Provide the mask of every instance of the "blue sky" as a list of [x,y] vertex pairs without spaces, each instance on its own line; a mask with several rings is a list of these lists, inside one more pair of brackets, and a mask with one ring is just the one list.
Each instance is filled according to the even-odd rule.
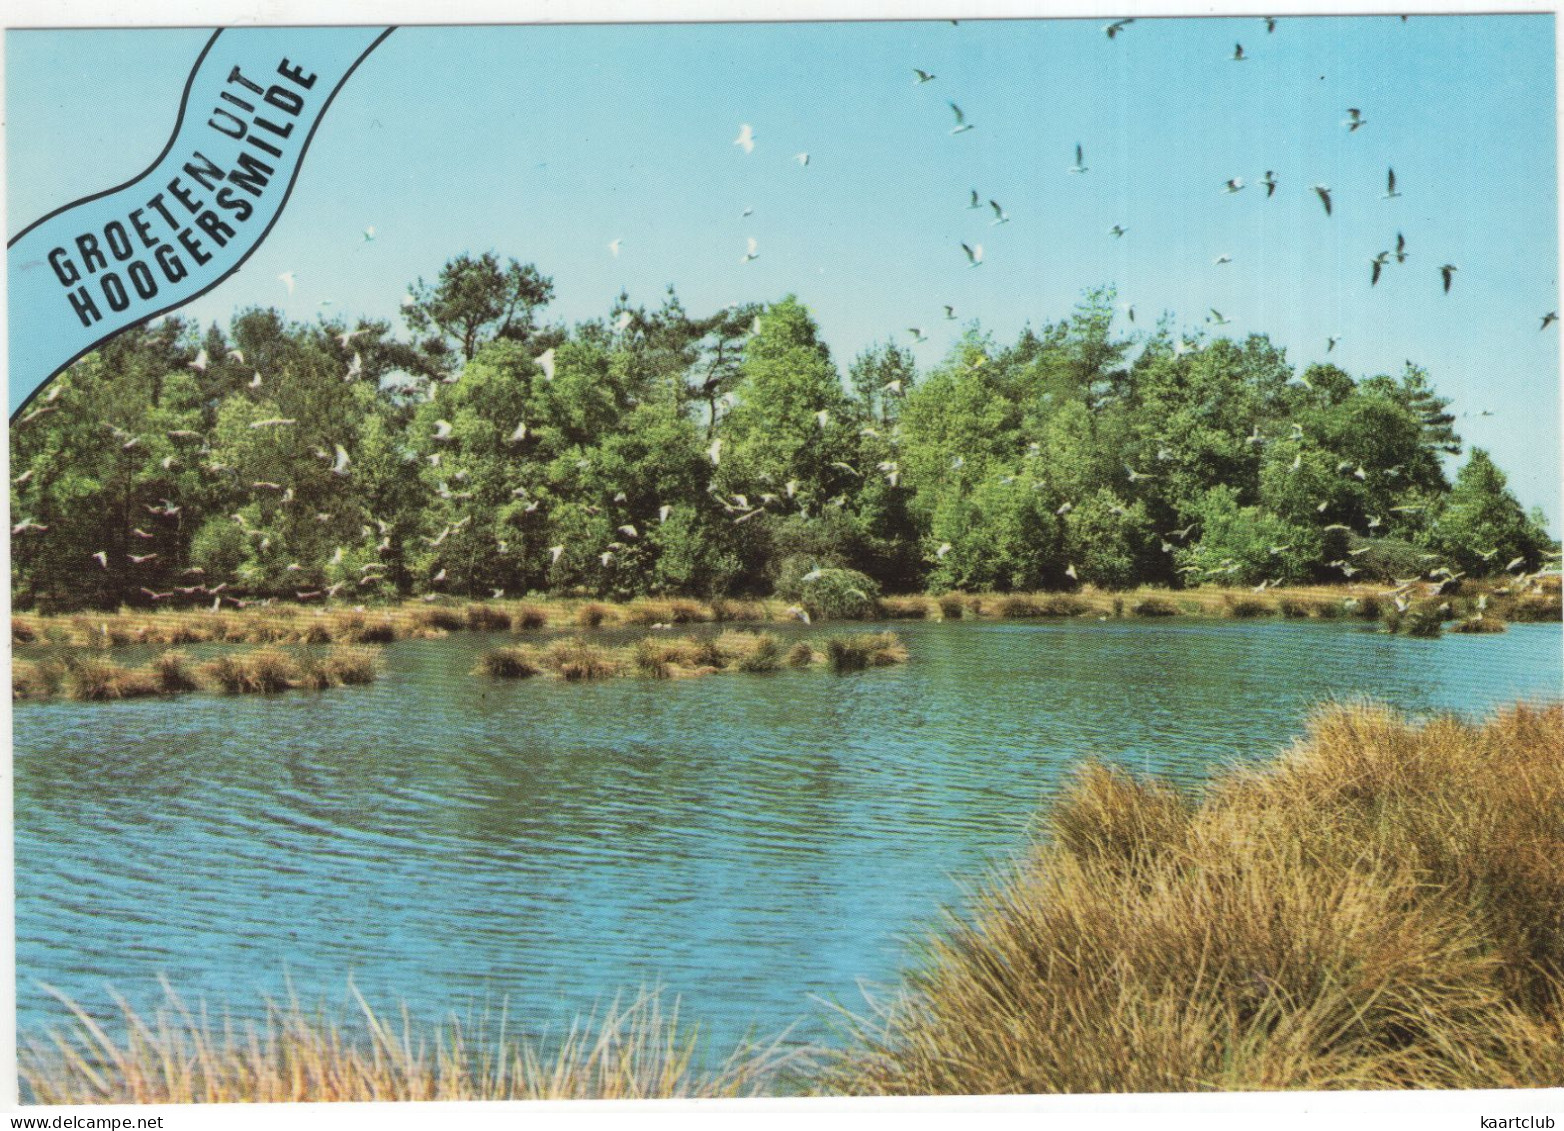
[[[1064,316],[1087,287],[1111,283],[1145,328],[1166,310],[1193,334],[1213,306],[1232,320],[1225,333],[1267,332],[1299,367],[1327,356],[1361,377],[1419,361],[1453,403],[1465,441],[1493,451],[1525,505],[1541,505],[1561,529],[1558,328],[1539,333],[1540,315],[1559,306],[1552,16],[1282,18],[1270,34],[1260,19],[1141,19],[1110,41],[1100,20],[398,29],[356,72],[325,117],[283,218],[242,271],[186,309],[220,323],[244,305],[276,305],[294,318],[395,316],[407,284],[459,252],[493,250],[537,265],[557,286],[551,317],[568,322],[605,313],[622,287],[651,306],[671,282],[692,312],[795,293],[813,310],[840,366],[873,341],[924,328],[919,364],[935,364],[971,317],[1006,343],[1023,327]],[[12,232],[62,203],[137,175],[166,142],[188,70],[208,33],[191,30],[7,32],[8,222]],[[1400,232],[1410,255],[1370,288],[1369,260]],[[965,208],[971,188],[1003,204],[1011,223]],[[968,270],[961,242],[984,244],[984,265]],[[1403,197],[1384,201],[1386,166],[1394,165]],[[1336,214],[1328,219],[1310,185],[1330,186]],[[755,130],[753,154],[731,144],[743,122]],[[952,137],[954,99],[976,128]],[[1441,293],[1442,263],[1459,266],[1451,294]],[[1368,124],[1349,133],[1346,108],[1360,107]],[[1269,201],[1259,180],[1270,168],[1281,185]],[[1090,171],[1069,174],[1078,141]],[[741,265],[749,236],[760,258]],[[276,277],[296,273],[291,298]],[[915,85],[914,66],[938,77]],[[1249,187],[1224,195],[1230,176]]]

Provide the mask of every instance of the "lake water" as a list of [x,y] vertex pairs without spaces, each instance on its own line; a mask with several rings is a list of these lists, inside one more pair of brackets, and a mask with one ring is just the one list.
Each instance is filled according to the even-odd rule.
[[63,1012],[38,983],[56,985],[95,1012],[111,1013],[110,985],[142,1009],[160,1000],[159,974],[183,994],[249,1017],[290,982],[304,1002],[344,1003],[349,979],[375,1005],[405,1002],[420,1020],[507,1003],[512,1029],[557,1026],[623,989],[660,982],[722,1051],[747,1030],[820,1037],[818,997],[861,1008],[860,983],[892,980],[916,939],[972,881],[1022,848],[1039,805],[1083,759],[1098,757],[1196,784],[1221,763],[1268,758],[1299,731],[1312,704],[1367,693],[1413,713],[1449,709],[1475,714],[1515,700],[1561,697],[1561,634],[1558,625],[1514,625],[1507,634],[1412,641],[1341,622],[1179,620],[897,624],[913,655],[910,664],[840,678],[819,670],[674,681],[496,684],[467,673],[493,637],[466,635],[389,646],[384,677],[373,687],[276,696],[17,705],[14,715],[18,1023],[24,1031],[59,1021]]

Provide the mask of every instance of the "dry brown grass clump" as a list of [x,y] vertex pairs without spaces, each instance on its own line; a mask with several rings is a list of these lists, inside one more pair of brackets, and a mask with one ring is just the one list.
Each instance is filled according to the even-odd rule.
[[611,623],[612,609],[607,605],[595,602],[590,602],[580,606],[576,613],[576,622],[580,627],[595,628],[599,627],[607,621]]
[[904,596],[886,596],[878,599],[878,611],[880,616],[886,619],[930,619],[934,606],[929,597],[921,595],[908,595]]
[[541,669],[534,649],[519,647],[502,647],[489,650],[481,656],[473,672],[494,679],[516,679],[529,678],[540,674]]
[[1239,619],[1245,619],[1269,616],[1277,612],[1277,607],[1269,602],[1255,597],[1236,597],[1225,594],[1223,603],[1224,615]]
[[551,643],[541,654],[542,661],[559,676],[568,681],[592,680],[612,677],[622,673],[623,662],[613,650],[589,643],[578,638]]
[[1506,625],[1502,620],[1478,614],[1474,616],[1460,620],[1452,626],[1451,631],[1462,634],[1494,634],[1506,632]]
[[1196,805],[1167,788],[1098,766],[1086,770],[1055,808],[1032,856],[979,894],[972,915],[927,944],[926,959],[890,1006],[854,1024],[853,1043],[821,1081],[826,1090],[878,1094],[1546,1087],[1564,1085],[1564,707],[1512,708],[1479,725],[1445,717],[1416,726],[1377,706],[1327,708],[1313,719],[1308,736],[1271,768],[1232,771]]
[[1131,607],[1131,612],[1137,617],[1165,617],[1179,615],[1180,610],[1177,604],[1168,598],[1156,596],[1148,596]]
[[525,604],[520,606],[512,617],[512,628],[517,631],[526,630],[535,630],[544,628],[548,622],[548,615],[546,610],[536,605]]
[[836,635],[826,640],[826,655],[833,671],[840,674],[864,670],[870,667],[888,666],[906,662],[909,654],[897,634],[889,632]]
[[34,1102],[59,1105],[204,1103],[702,1098],[759,1095],[806,1053],[785,1048],[780,1037],[766,1043],[741,1043],[716,1069],[699,1068],[700,1031],[680,1019],[677,999],[669,1007],[657,991],[645,991],[626,1002],[617,997],[600,1013],[579,1019],[555,1040],[521,1041],[489,1023],[467,1028],[455,1020],[420,1033],[406,1017],[395,1027],[373,1010],[355,990],[363,1036],[351,1035],[339,1023],[305,1012],[295,999],[284,1006],[270,1003],[264,1025],[213,1024],[204,1006],[189,1008],[165,982],[166,999],[149,1022],[122,1001],[118,1025],[104,1026],[54,990],[75,1021],[67,1030],[23,1037],[19,1073]]
[[473,603],[467,606],[464,615],[467,630],[484,632],[491,631],[509,631],[513,625],[510,615],[502,609],[490,604]]

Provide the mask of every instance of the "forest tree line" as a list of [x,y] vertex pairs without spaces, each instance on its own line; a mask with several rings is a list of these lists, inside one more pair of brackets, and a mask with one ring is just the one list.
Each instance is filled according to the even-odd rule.
[[175,316],[119,335],[59,376],[11,422],[13,603],[43,610],[283,598],[358,603],[434,594],[473,597],[549,592],[601,596],[789,594],[816,570],[841,570],[863,592],[1287,584],[1542,568],[1554,545],[1540,513],[1525,514],[1487,453],[1475,448],[1451,482],[1444,457],[1462,452],[1454,418],[1421,367],[1358,379],[1328,363],[1295,370],[1265,335],[1186,339],[1167,320],[1141,332],[1115,325],[1112,290],[1090,291],[1072,313],[1001,345],[973,322],[942,362],[920,373],[909,351],[888,340],[863,352],[841,374],[807,309],[793,296],[692,317],[671,289],[655,309],[621,298],[605,317],[568,327],[543,319],[554,288],[536,268],[490,254],[459,256],[403,299],[401,334],[387,321],[289,323],[274,309],[249,309],[204,332]]

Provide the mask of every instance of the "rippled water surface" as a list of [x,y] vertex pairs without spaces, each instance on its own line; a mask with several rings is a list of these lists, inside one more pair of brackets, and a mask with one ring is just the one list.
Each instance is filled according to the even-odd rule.
[[898,624],[913,656],[909,665],[840,678],[818,671],[666,682],[494,684],[467,673],[492,638],[469,635],[391,645],[378,685],[270,698],[190,696],[169,702],[19,704],[14,712],[18,1021],[25,1030],[61,1019],[41,981],[108,1013],[110,985],[143,1008],[158,1001],[160,973],[182,992],[251,1015],[290,981],[303,1000],[343,1001],[349,977],[372,1003],[406,1001],[416,1018],[468,1012],[501,1001],[530,1028],[557,1024],[624,989],[657,982],[677,992],[717,1045],[822,1014],[811,995],[861,1005],[858,982],[889,980],[908,957],[906,944],[960,897],[961,886],[1020,848],[1038,804],[1082,758],[1106,758],[1196,784],[1222,762],[1268,757],[1298,732],[1311,705],[1333,696],[1372,695],[1410,711],[1481,711],[1517,699],[1561,696],[1560,628],[1517,625],[1504,635],[1419,641],[1376,634],[1352,623],[1176,622]]

